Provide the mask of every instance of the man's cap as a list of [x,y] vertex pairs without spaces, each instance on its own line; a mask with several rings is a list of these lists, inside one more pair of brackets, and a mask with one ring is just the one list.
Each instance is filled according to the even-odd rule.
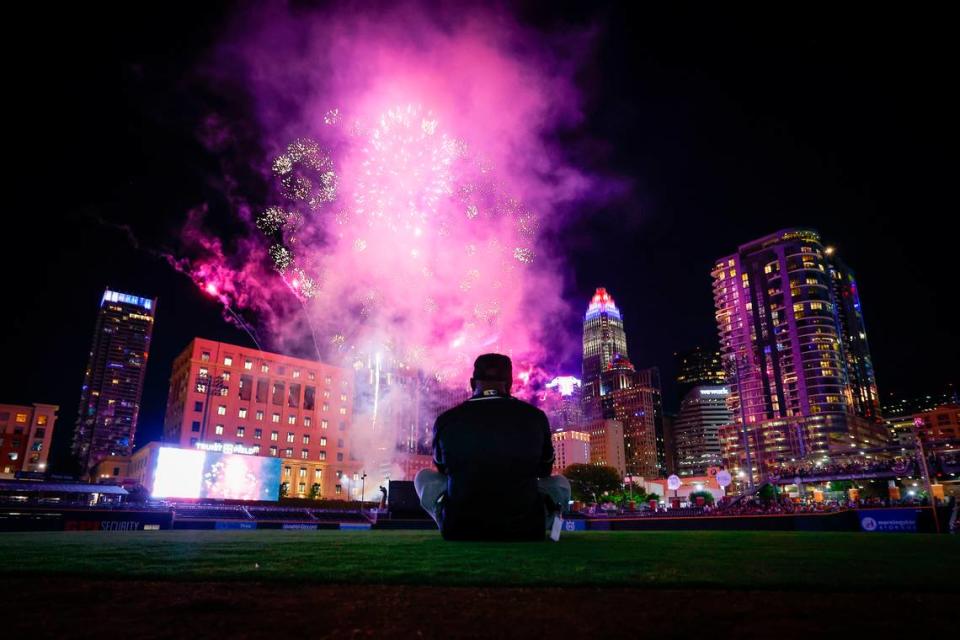
[[480,355],[475,361],[474,366],[473,378],[478,381],[491,381],[512,383],[513,378],[512,373],[512,363],[509,357],[501,354],[491,353]]

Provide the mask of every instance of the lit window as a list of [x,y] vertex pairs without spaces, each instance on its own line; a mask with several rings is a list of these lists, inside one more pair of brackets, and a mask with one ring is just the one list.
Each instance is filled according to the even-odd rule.
[[294,442],[295,434],[292,432],[288,432],[287,437],[287,442],[291,443]]
[[45,426],[48,422],[48,416],[46,415],[40,415],[37,419],[37,425],[40,426]]
[[324,411],[325,412],[329,410],[329,405],[325,403],[322,406],[322,411]]
[[248,410],[245,408],[240,408],[238,411],[238,417],[241,418],[246,418],[247,416]]
[[325,383],[328,385],[330,385],[332,381],[332,379],[330,376],[326,376],[325,379]]
[[245,427],[241,426],[237,428],[236,433],[236,437],[244,437],[245,435]]
[[256,410],[256,420],[261,421],[262,421],[264,417],[264,413],[262,410],[258,410],[257,412]]
[[279,436],[279,432],[275,431],[271,431],[271,441],[278,441]]
[[327,441],[326,437],[321,437],[320,440],[320,446],[325,446],[327,445]]
[[296,416],[292,415],[291,415],[289,416],[288,417],[288,424],[293,425],[297,424],[296,423]]
[[201,355],[201,361],[204,362],[209,362],[210,360],[210,353],[208,352],[202,352]]
[[347,411],[345,407],[340,407],[339,410],[340,415],[346,415]]
[[275,446],[271,446],[269,451],[270,455],[276,457],[278,453],[278,448]]
[[247,370],[252,370],[253,363],[252,360],[247,359],[244,363],[244,369]]
[[232,366],[233,361],[231,356],[225,356],[223,362],[224,366]]
[[285,457],[290,458],[292,458],[293,454],[293,449],[291,448],[286,448],[285,451]]
[[304,434],[302,440],[303,440],[303,444],[309,444],[310,440],[310,436],[306,434]]
[[302,449],[301,452],[301,458],[304,459],[308,459],[309,455],[308,454],[308,449]]
[[260,369],[262,373],[268,373],[269,371],[269,366],[266,364],[262,364]]
[[287,466],[285,467],[284,468],[284,476],[286,477],[290,477],[291,475],[291,467]]
[[198,373],[199,377],[204,378],[208,376],[209,372],[207,368],[203,367],[200,367]]
[[327,429],[329,425],[328,420],[324,419],[322,420],[321,421],[321,428],[323,429]]
[[335,485],[335,492],[338,496],[339,495],[342,493],[342,487],[340,484],[336,484],[338,485]]
[[224,432],[224,426],[221,424],[217,424],[215,427],[215,434],[218,435],[222,435]]
[[254,439],[258,440],[262,438],[262,429],[258,428],[256,428],[254,432]]
[[275,423],[279,423],[280,421],[280,414],[278,413],[273,413],[272,416],[272,422]]
[[292,377],[295,379],[300,377],[300,371],[298,370],[294,370],[292,373]]
[[220,415],[226,415],[226,409],[227,409],[225,405],[219,405],[217,410],[217,414]]
[[316,377],[316,376],[315,372],[311,372],[313,371],[309,372],[308,373],[308,379],[311,381],[315,381]]
[[320,451],[319,454],[319,460],[324,461],[326,460],[326,452],[324,451]]
[[310,427],[312,423],[312,421],[311,417],[307,416],[305,417],[304,418],[304,426],[306,427]]

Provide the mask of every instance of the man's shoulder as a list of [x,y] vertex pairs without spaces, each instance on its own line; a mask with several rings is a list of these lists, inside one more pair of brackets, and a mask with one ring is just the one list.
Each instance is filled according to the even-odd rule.
[[481,398],[471,398],[452,408],[438,415],[438,422],[443,422],[461,417],[493,407],[500,411],[523,415],[532,419],[542,418],[546,420],[546,414],[534,405],[514,397]]

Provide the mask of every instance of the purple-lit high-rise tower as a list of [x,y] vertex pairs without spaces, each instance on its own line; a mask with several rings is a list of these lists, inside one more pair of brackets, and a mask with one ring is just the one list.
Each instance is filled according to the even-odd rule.
[[751,463],[762,479],[771,464],[804,459],[815,455],[856,453],[884,443],[885,433],[876,420],[861,415],[854,401],[843,340],[847,326],[841,324],[832,264],[818,233],[807,229],[786,229],[741,246],[737,253],[719,259],[712,270],[713,288],[722,357],[730,383],[730,407],[736,424],[720,432],[729,462],[738,466],[746,464],[747,448],[752,455]]

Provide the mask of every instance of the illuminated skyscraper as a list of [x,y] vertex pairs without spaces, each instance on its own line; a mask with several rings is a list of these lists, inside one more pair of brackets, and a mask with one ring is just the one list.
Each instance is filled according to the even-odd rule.
[[726,387],[713,385],[698,385],[691,389],[683,398],[679,413],[674,422],[672,427],[677,460],[677,471],[679,475],[704,475],[708,467],[723,465],[723,460],[719,429],[733,422],[733,417],[727,406],[729,391]]
[[[609,367],[617,355],[628,358],[627,345],[622,316],[612,297],[605,288],[598,288],[589,305],[584,319],[583,330],[583,352],[582,391],[585,405],[590,405],[592,400],[603,394],[601,387],[601,376]],[[588,416],[592,419],[597,416]]]
[[88,364],[85,371],[77,420],[73,438],[72,451],[81,473],[85,474],[101,460],[110,455],[130,456],[133,447],[157,300],[118,292],[107,289],[102,297],[96,323]]
[[855,415],[874,420],[880,420],[879,397],[856,280],[853,271],[837,257],[832,247],[826,247],[825,254],[828,258],[828,264],[839,329],[842,337],[841,346]]
[[720,351],[702,349],[697,347],[687,352],[674,354],[677,365],[677,374],[676,381],[684,392],[698,385],[723,385],[726,381],[726,375],[724,371]]
[[788,228],[740,247],[737,253],[718,260],[712,271],[714,296],[722,357],[730,383],[730,408],[738,425],[719,434],[732,464],[745,464],[748,451],[752,452],[752,464],[762,478],[768,465],[824,453],[855,453],[860,449],[885,443],[886,433],[873,421],[856,416],[848,377],[829,257],[816,231]]

